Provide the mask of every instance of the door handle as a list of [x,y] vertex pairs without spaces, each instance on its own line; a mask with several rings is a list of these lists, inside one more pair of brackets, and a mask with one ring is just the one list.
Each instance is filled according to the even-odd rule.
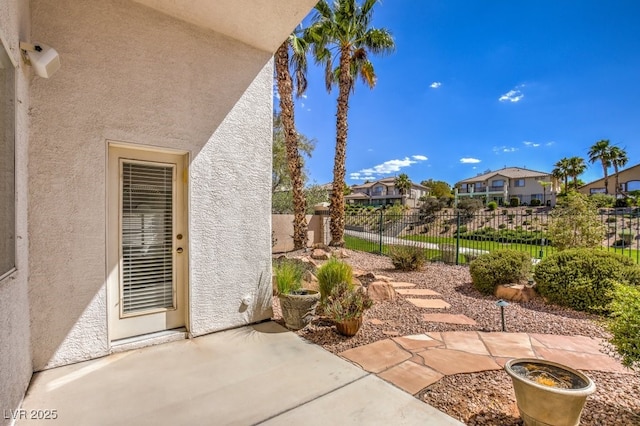
[[176,250],[177,253],[181,253],[183,252],[183,248],[182,247],[178,247]]

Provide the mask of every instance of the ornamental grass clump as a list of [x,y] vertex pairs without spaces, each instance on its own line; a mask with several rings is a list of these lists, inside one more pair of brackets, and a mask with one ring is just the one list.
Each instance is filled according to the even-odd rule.
[[304,267],[297,261],[290,259],[284,259],[274,263],[274,273],[276,284],[278,294],[292,294],[301,289],[303,276],[305,271]]
[[470,272],[472,279],[473,286],[484,295],[493,295],[496,286],[506,284],[517,283],[527,278],[531,270],[532,266],[531,257],[526,253],[513,250],[503,250],[494,251],[480,256],[470,264]]
[[341,283],[345,283],[350,287],[352,287],[352,269],[350,265],[332,256],[329,260],[319,267],[316,273],[320,293],[321,301],[322,303],[326,299],[336,285]]
[[550,302],[582,311],[602,312],[607,310],[609,304],[613,298],[613,288],[618,284],[640,286],[640,268],[634,261],[629,258],[613,252],[609,252],[598,249],[567,249],[551,255],[541,261],[535,268],[534,275],[537,291]]
[[424,250],[415,246],[397,245],[389,246],[389,253],[391,261],[395,268],[402,271],[415,271],[420,269],[425,264],[426,258]]

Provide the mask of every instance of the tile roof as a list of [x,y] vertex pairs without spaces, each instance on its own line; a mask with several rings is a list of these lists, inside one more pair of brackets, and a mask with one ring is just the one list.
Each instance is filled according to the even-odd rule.
[[523,168],[511,167],[501,169],[489,172],[470,178],[459,181],[457,184],[477,182],[485,181],[497,175],[502,176],[509,178],[543,177],[549,176],[549,173],[536,171]]

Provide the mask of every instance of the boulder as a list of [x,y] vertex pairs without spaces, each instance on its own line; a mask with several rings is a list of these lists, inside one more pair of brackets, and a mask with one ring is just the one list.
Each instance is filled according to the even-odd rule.
[[388,301],[392,301],[396,299],[396,294],[395,290],[393,286],[387,282],[383,281],[376,281],[369,284],[367,288],[367,292],[368,294],[374,302]]
[[311,258],[317,260],[327,260],[330,258],[330,254],[325,251],[321,249],[314,249],[311,255]]
[[495,289],[494,294],[497,298],[510,301],[517,302],[526,302],[532,299],[536,296],[535,290],[531,287],[527,285],[521,284],[511,284],[507,285],[498,285]]

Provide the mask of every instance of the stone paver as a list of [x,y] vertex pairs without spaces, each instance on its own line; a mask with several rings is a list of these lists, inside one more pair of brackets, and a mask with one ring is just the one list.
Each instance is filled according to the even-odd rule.
[[396,292],[401,295],[418,296],[440,296],[441,294],[432,290],[428,289],[410,289],[396,288]]
[[379,374],[379,377],[390,382],[400,388],[412,394],[416,394],[421,390],[441,379],[443,375],[426,366],[419,365],[411,361],[406,361]]
[[450,304],[449,304],[443,300],[439,299],[420,299],[408,298],[407,301],[420,308],[437,309],[446,309],[450,308]]
[[490,355],[484,343],[479,337],[478,332],[472,331],[466,332],[441,332],[442,339],[445,344],[447,349],[451,349],[481,355]]
[[611,372],[615,372],[633,374],[633,371],[625,368],[613,358],[603,354],[598,355],[571,351],[566,351],[559,349],[536,348],[536,351],[540,357],[546,360],[557,362],[579,370],[591,370]]
[[436,313],[431,314],[423,314],[423,320],[426,322],[433,322],[454,324],[467,325],[476,325],[477,323],[472,319],[464,315],[460,314],[452,314]]
[[415,287],[416,285],[416,284],[405,282],[390,282],[391,285],[395,288],[400,288]]
[[378,373],[407,360],[412,357],[411,353],[404,350],[393,341],[389,339],[385,339],[371,344],[350,349],[339,354],[341,356],[361,366],[364,370],[376,373]]
[[418,335],[414,335],[399,337],[393,339],[396,343],[400,344],[405,350],[414,352],[425,349],[431,347],[437,347],[444,346],[444,343],[439,340],[434,339],[426,334],[422,334]]
[[565,336],[555,335],[531,334],[532,342],[534,346],[542,346],[548,348],[580,352],[585,352],[593,354],[602,354],[601,349],[602,340],[584,336]]
[[435,348],[422,351],[418,353],[424,360],[425,365],[443,374],[448,375],[463,373],[470,373],[491,370],[497,370],[503,368],[495,362],[491,356],[474,354],[466,352],[448,349],[439,349]]
[[478,334],[488,349],[492,356],[499,357],[510,357],[515,358],[536,357],[531,345],[531,341],[529,335],[525,333],[508,333],[504,332],[490,333],[479,332]]

